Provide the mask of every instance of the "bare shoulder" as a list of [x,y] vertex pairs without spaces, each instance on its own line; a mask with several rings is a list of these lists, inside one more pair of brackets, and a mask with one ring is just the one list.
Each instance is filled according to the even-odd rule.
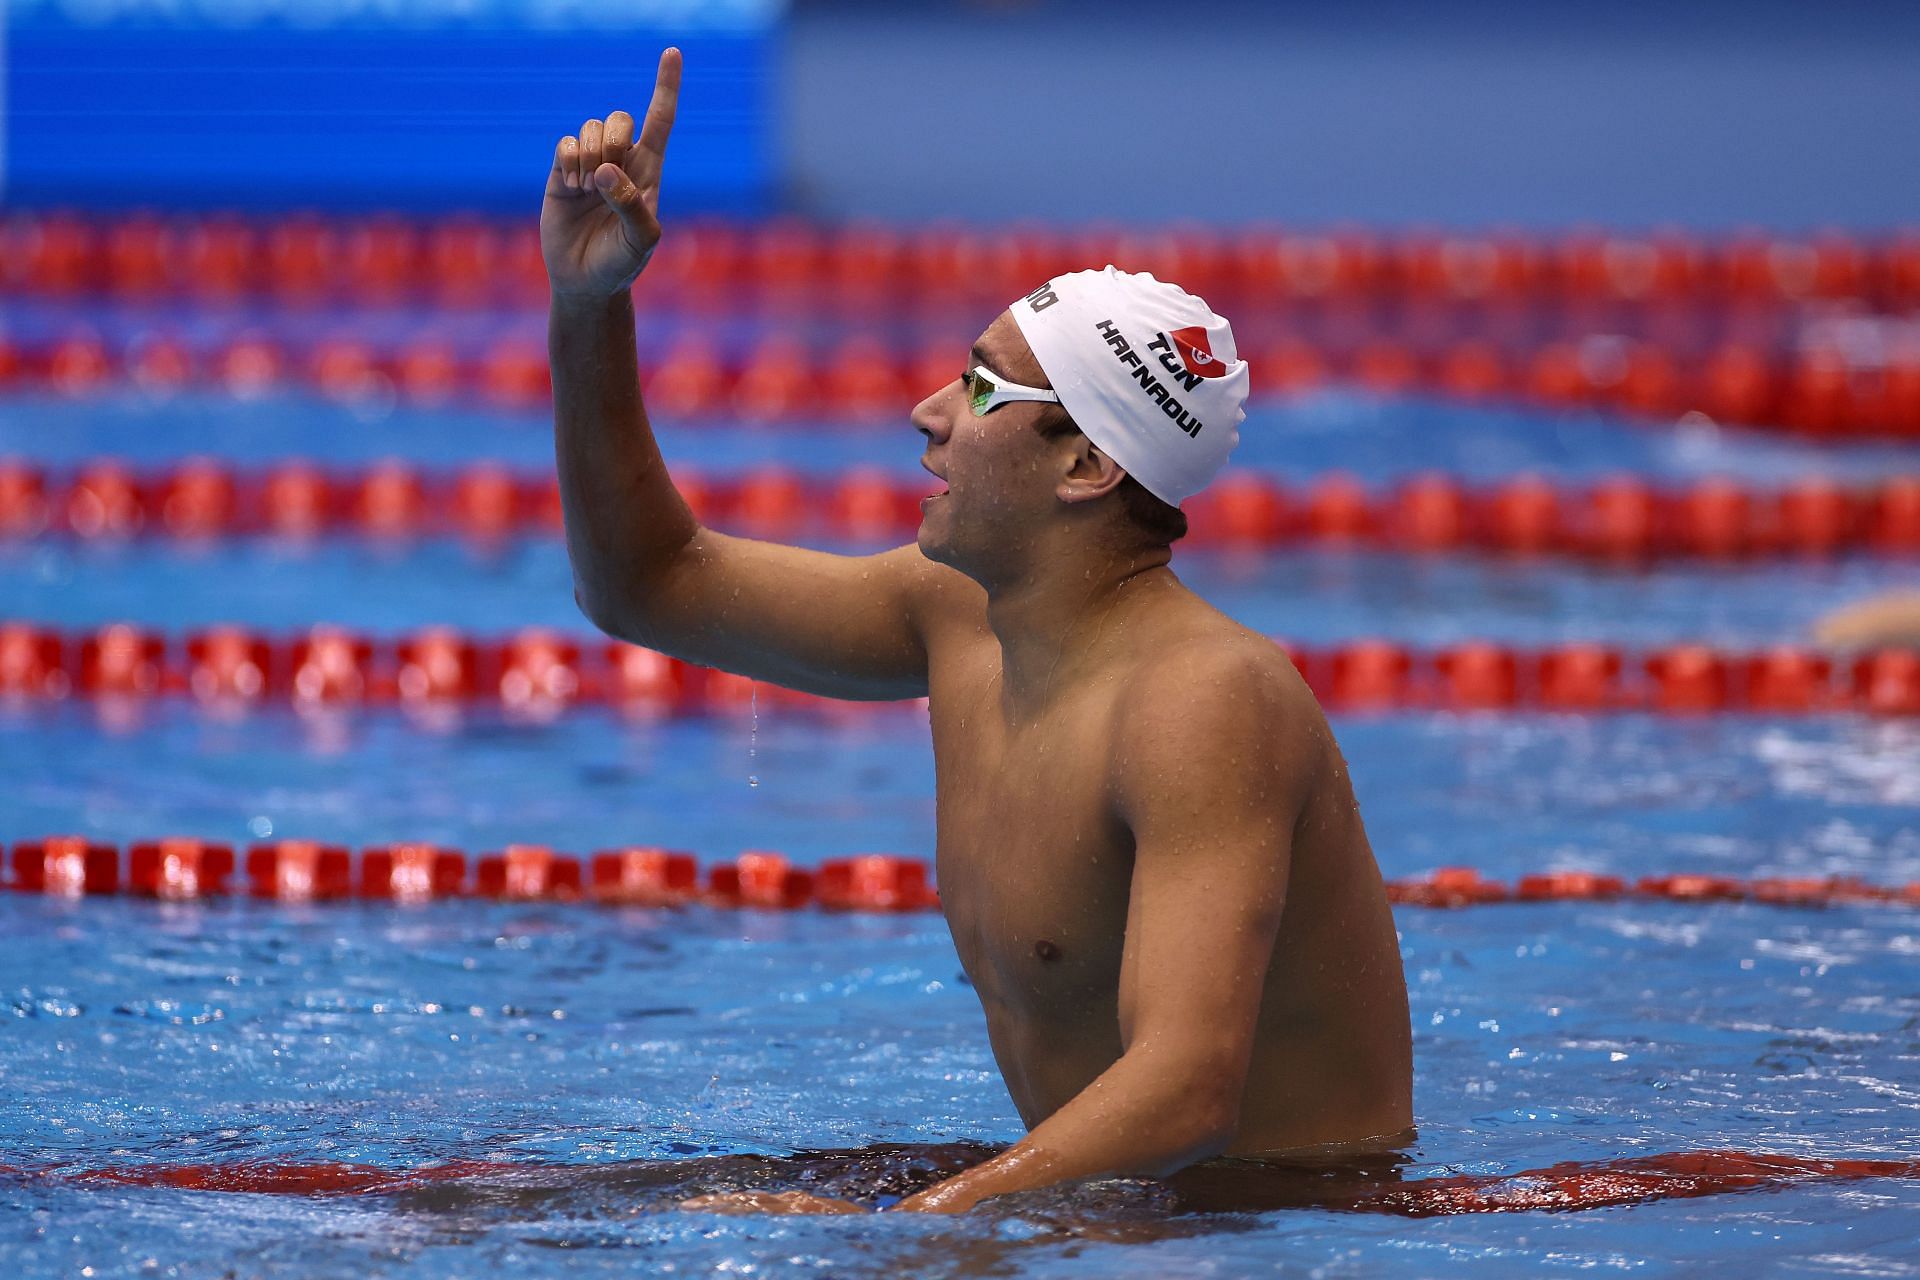
[[1165,731],[1173,722],[1198,723],[1206,730],[1258,722],[1277,729],[1276,720],[1295,721],[1308,711],[1317,720],[1317,707],[1285,651],[1265,637],[1224,620],[1220,625],[1199,629],[1142,658],[1118,706],[1118,729]]
[[1200,628],[1143,659],[1116,704],[1113,733],[1115,775],[1123,790],[1143,776],[1157,781],[1176,773],[1203,775],[1224,786],[1253,785],[1298,793],[1319,770],[1329,738],[1323,714],[1284,650],[1266,638],[1222,619],[1220,625]]

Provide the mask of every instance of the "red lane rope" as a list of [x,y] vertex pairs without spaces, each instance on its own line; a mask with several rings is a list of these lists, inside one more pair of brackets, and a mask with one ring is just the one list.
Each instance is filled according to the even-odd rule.
[[[1300,336],[1243,348],[1256,398],[1283,397],[1342,382],[1379,395],[1430,394],[1474,404],[1505,404],[1561,412],[1597,412],[1641,421],[1671,423],[1692,414],[1731,425],[1785,429],[1818,438],[1920,438],[1920,358],[1862,364],[1856,353],[1816,346],[1784,355],[1738,342],[1696,351],[1606,334],[1524,346],[1471,337],[1435,345],[1384,335],[1354,346],[1317,345]],[[403,400],[427,407],[460,400],[531,412],[550,402],[550,377],[543,345],[507,338],[470,357],[433,338],[383,350],[357,339],[330,338],[280,345],[259,336],[238,336],[208,351],[163,330],[115,347],[86,331],[31,349],[0,338],[0,389],[21,385],[79,397],[124,388],[158,395],[194,387],[250,399],[275,390],[311,391],[345,403]],[[688,338],[665,350],[643,385],[652,409],[668,418],[742,420],[755,423],[903,421],[908,407],[955,376],[957,344],[943,341],[916,353],[899,353],[866,335],[846,339],[830,350],[815,354],[785,336],[763,340],[742,360],[730,363],[705,339]]]
[[1422,1217],[1497,1212],[1570,1211],[1780,1187],[1807,1182],[1920,1177],[1920,1161],[1893,1159],[1823,1159],[1721,1150],[1705,1150],[1633,1158],[1601,1163],[1569,1162],[1513,1175],[1466,1175],[1414,1181],[1354,1198],[1351,1209]]
[[356,1196],[388,1194],[442,1181],[484,1177],[537,1167],[485,1161],[467,1161],[403,1169],[333,1162],[258,1161],[217,1164],[38,1169],[0,1164],[0,1176],[89,1187],[112,1186],[158,1187],[219,1192],[311,1196]]
[[419,842],[369,846],[352,855],[345,847],[298,839],[256,844],[245,853],[242,889],[230,884],[237,867],[234,846],[195,838],[173,837],[130,844],[123,859],[118,847],[76,836],[55,836],[13,845],[9,886],[16,891],[71,897],[125,894],[178,901],[237,895],[280,901],[319,902],[358,899],[415,903],[460,898],[674,907],[690,905],[778,910],[922,911],[939,906],[924,860],[876,853],[828,860],[816,870],[799,869],[778,852],[750,851],[702,870],[691,854],[655,847],[633,847],[596,852],[587,863],[540,845],[515,845],[470,859],[462,852]]
[[[369,846],[354,854],[345,847],[301,839],[256,843],[240,861],[230,844],[190,837],[170,837],[119,847],[73,834],[17,842],[12,847],[10,889],[69,898],[118,894],[178,901],[237,895],[266,900],[312,902],[358,899],[412,902],[466,898],[659,906],[701,905],[782,910],[918,911],[938,908],[929,865],[922,859],[877,853],[827,860],[815,871],[799,868],[778,852],[755,850],[702,868],[692,854],[644,845],[603,851],[584,861],[542,845],[518,844],[477,856],[422,842]],[[1405,906],[1446,909],[1499,904],[1584,901],[1744,902],[1798,908],[1875,903],[1920,905],[1920,882],[1880,887],[1854,878],[1736,877],[1705,874],[1646,876],[1636,880],[1580,870],[1529,874],[1510,884],[1457,866],[1387,883],[1389,900]],[[231,883],[237,869],[245,884]]]
[[[828,229],[784,219],[751,227],[693,223],[675,228],[648,274],[648,295],[664,306],[842,312],[868,319],[891,303],[914,314],[998,306],[1059,271],[1108,262],[1178,280],[1248,320],[1284,318],[1265,328],[1301,335],[1300,316],[1323,312],[1331,328],[1364,336],[1323,348],[1296,339],[1243,344],[1257,394],[1286,393],[1339,377],[1385,393],[1420,390],[1671,420],[1693,410],[1722,422],[1778,425],[1818,435],[1920,435],[1920,361],[1895,342],[1884,359],[1820,325],[1836,311],[1897,318],[1920,304],[1920,230],[1872,240],[1830,232],[1806,240],[1574,234],[1558,237],[1282,233],[1266,227],[1221,233],[1191,227],[1142,232],[929,228],[906,232],[866,223]],[[0,225],[0,294],[136,303],[183,301],[224,306],[253,296],[305,311],[319,305],[533,308],[547,298],[536,228],[528,221],[289,218],[256,225],[228,215],[166,217],[136,213],[108,220],[23,213]],[[382,351],[354,338],[281,346],[241,332],[208,351],[159,328],[117,348],[84,331],[32,350],[0,339],[0,386],[25,380],[75,394],[122,382],[156,391],[202,384],[253,396],[278,385],[303,385],[349,399],[397,394],[431,404],[472,389],[492,403],[533,407],[547,397],[546,357],[539,344],[509,338],[473,360],[432,339]],[[669,414],[728,414],[769,421],[823,414],[897,418],[914,397],[952,377],[952,343],[904,359],[860,335],[819,359],[777,337],[732,366],[699,339],[672,349],[647,391]],[[1565,314],[1564,339],[1526,347],[1508,335],[1539,331],[1553,309]],[[1623,339],[1638,329],[1660,340]]]
[[[1179,281],[1191,290],[1280,302],[1395,299],[1489,307],[1544,301],[1652,305],[1688,302],[1743,308],[1843,301],[1894,313],[1920,303],[1920,229],[1867,237],[1831,230],[1798,240],[1751,233],[1704,237],[1672,229],[1645,236],[1586,231],[1555,235],[1387,233],[1352,226],[1328,232],[1191,226],[1150,229],[932,226],[900,227],[867,221],[829,227],[786,218],[745,225],[715,220],[676,223],[647,275],[649,288],[666,297],[813,300],[854,305],[907,294],[918,307],[1003,301],[1062,271],[1111,262]],[[545,302],[547,286],[535,225],[528,218],[414,220],[391,214],[250,220],[231,214],[167,214],[136,210],[110,219],[71,213],[17,213],[0,228],[0,290],[40,297],[101,296],[224,302],[255,295],[303,305],[332,300],[377,304],[418,301],[453,307]]]
[[[1565,1212],[1787,1187],[1807,1183],[1920,1178],[1920,1160],[1875,1158],[1816,1158],[1725,1150],[1697,1150],[1598,1162],[1567,1162],[1512,1174],[1463,1174],[1386,1183],[1357,1191],[1305,1193],[1299,1206],[1419,1217],[1518,1212]],[[139,1186],[236,1193],[311,1196],[359,1196],[391,1194],[437,1183],[552,1172],[561,1166],[468,1160],[403,1169],[335,1162],[306,1163],[269,1161],[159,1166],[39,1169],[0,1165],[0,1176],[84,1186]]]
[[[1298,488],[1268,474],[1236,470],[1186,504],[1193,545],[1257,549],[1300,544],[1424,553],[1471,551],[1517,556],[1562,555],[1629,564],[1682,557],[1716,563],[1773,555],[1821,559],[1859,552],[1920,558],[1920,473],[1849,485],[1815,476],[1780,486],[1756,487],[1718,476],[1669,486],[1624,473],[1577,485],[1525,473],[1491,485],[1472,485],[1442,473],[1420,473],[1387,490],[1369,490],[1351,475],[1334,472]],[[342,532],[385,539],[452,535],[484,543],[525,536],[560,536],[561,500],[554,476],[485,462],[433,472],[392,460],[359,470],[324,470],[298,460],[254,470],[204,458],[145,472],[101,458],[54,472],[26,462],[0,460],[0,540],[60,534],[98,541],[156,536],[191,542],[240,535],[301,539]],[[675,480],[698,518],[769,538],[818,533],[862,540],[903,540],[914,535],[930,480],[863,467],[817,480],[780,467],[760,467],[723,477],[679,467]]]
[[[390,640],[323,625],[290,637],[223,625],[172,638],[125,623],[73,634],[28,623],[0,621],[0,699],[43,702],[90,697],[117,711],[157,697],[186,697],[215,714],[230,715],[273,703],[320,714],[396,704],[429,724],[451,724],[465,708],[491,708],[520,719],[546,721],[583,706],[601,705],[635,716],[809,712],[831,720],[863,717],[922,702],[862,703],[823,698],[688,664],[621,641],[580,640],[538,627],[491,639],[433,626]],[[1687,643],[1638,653],[1580,642],[1536,651],[1477,641],[1426,652],[1386,641],[1363,640],[1327,648],[1284,647],[1324,706],[1342,713],[1543,711],[1581,715],[1631,711],[1686,716],[1726,712],[1778,715],[1857,713],[1893,716],[1920,715],[1920,649],[1882,649],[1843,659],[1790,645],[1745,652]]]

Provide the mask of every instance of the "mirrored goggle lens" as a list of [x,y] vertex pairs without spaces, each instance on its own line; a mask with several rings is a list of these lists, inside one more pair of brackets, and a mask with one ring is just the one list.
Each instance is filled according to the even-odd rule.
[[966,375],[965,381],[971,408],[975,416],[984,416],[993,406],[993,400],[997,387],[989,375],[983,369],[975,368]]

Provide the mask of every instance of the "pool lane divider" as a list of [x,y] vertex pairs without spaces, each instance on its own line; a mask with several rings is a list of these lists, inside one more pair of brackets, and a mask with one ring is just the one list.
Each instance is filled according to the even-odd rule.
[[[814,870],[797,867],[779,853],[753,850],[701,870],[692,854],[652,846],[601,851],[586,862],[539,845],[512,845],[471,859],[462,852],[416,841],[366,847],[355,857],[346,847],[296,839],[256,844],[238,864],[233,845],[179,836],[133,843],[125,850],[82,837],[58,836],[14,843],[7,887],[23,892],[69,897],[127,895],[173,901],[239,896],[287,902],[378,901],[413,903],[464,898],[661,907],[702,906],[772,910],[924,911],[939,906],[924,860],[881,854],[829,859]],[[232,885],[236,869],[244,876],[244,888]]]
[[[1920,474],[1889,476],[1854,485],[1814,476],[1766,488],[1715,476],[1671,485],[1624,473],[1575,484],[1527,474],[1480,486],[1440,473],[1421,473],[1381,491],[1339,472],[1297,487],[1258,471],[1233,471],[1187,503],[1190,545],[1238,550],[1309,546],[1424,554],[1468,551],[1515,557],[1555,556],[1628,564],[1681,559],[1715,565],[1776,556],[1818,560],[1863,553],[1920,559]],[[298,541],[345,534],[386,541],[455,536],[484,546],[522,537],[559,537],[563,530],[560,496],[554,475],[481,462],[437,472],[390,460],[357,470],[324,470],[299,460],[248,470],[205,458],[142,472],[108,458],[53,472],[26,462],[0,460],[0,541],[63,535],[91,542],[157,537],[188,543],[254,535]],[[725,476],[678,468],[675,480],[699,519],[751,535],[779,539],[816,535],[863,541],[905,541],[918,529],[920,500],[936,488],[929,478],[857,466],[837,476],[810,478],[787,468],[764,466]]]
[[[871,224],[824,229],[782,219],[751,226],[694,223],[674,227],[645,281],[648,304],[710,322],[731,313],[838,326],[844,334],[823,351],[771,332],[733,362],[697,333],[668,347],[645,388],[668,414],[696,417],[896,419],[915,399],[952,378],[955,358],[978,321],[1058,272],[1110,263],[1180,281],[1238,319],[1256,394],[1285,393],[1341,378],[1385,394],[1423,389],[1469,401],[1504,400],[1673,420],[1692,410],[1724,422],[1778,425],[1817,436],[1920,435],[1920,364],[1896,342],[1852,342],[1827,321],[1840,308],[1853,326],[1894,323],[1920,300],[1920,237],[1908,233],[1882,239],[1573,235],[1557,238],[1292,233],[1252,227],[1238,232],[923,228],[909,235]],[[503,406],[533,408],[549,396],[545,345],[523,335],[549,293],[532,223],[317,220],[263,227],[230,219],[116,218],[107,226],[66,215],[27,215],[0,227],[0,294],[46,300],[73,313],[63,332],[24,346],[0,338],[0,388],[25,383],[76,395],[116,385],[157,393],[204,385],[251,397],[276,388],[309,387],[336,399],[440,402],[470,392]],[[336,306],[394,314],[393,331],[416,332],[438,316],[493,317],[487,344],[463,351],[431,336],[377,346],[310,319]],[[874,340],[874,323],[918,330],[950,318],[956,337],[911,352]],[[132,337],[103,341],[101,327]]]
[[[1688,340],[1575,332],[1590,316],[1538,317],[1557,338],[1490,339],[1470,309],[1403,335],[1387,324],[1353,333],[1353,315],[1328,311],[1323,320],[1334,335],[1318,342],[1298,315],[1281,321],[1278,341],[1242,344],[1256,401],[1270,402],[1340,384],[1383,398],[1426,394],[1466,405],[1555,414],[1596,414],[1657,426],[1691,421],[1787,432],[1820,441],[1920,439],[1920,359],[1861,357],[1858,343],[1789,351],[1741,342],[1737,315],[1700,316]],[[215,311],[197,327],[227,334],[188,342],[173,316],[159,322],[113,317],[117,329],[137,328],[132,339],[111,346],[87,329],[83,311],[66,337],[23,348],[0,336],[0,394],[22,387],[75,399],[127,392],[158,399],[190,389],[252,402],[267,394],[314,394],[348,408],[405,402],[426,410],[463,402],[532,415],[552,402],[545,344],[519,336],[497,338],[475,353],[432,338],[379,348],[354,338],[268,339]],[[908,353],[856,331],[817,353],[785,333],[771,332],[735,361],[703,337],[682,338],[649,360],[643,386],[650,407],[666,420],[806,426],[899,423],[913,403],[953,380],[974,320],[955,320],[955,336]],[[1730,340],[1714,341],[1708,328],[1722,328]]]
[[[1305,1171],[1296,1192],[1274,1208],[1303,1208],[1420,1218],[1515,1212],[1568,1212],[1816,1184],[1920,1178],[1920,1160],[1889,1158],[1826,1158],[1716,1149],[1628,1157],[1610,1161],[1568,1162],[1512,1173],[1457,1174],[1373,1182],[1328,1176],[1337,1171],[1321,1165]],[[242,1194],[343,1197],[395,1195],[449,1183],[564,1177],[569,1171],[592,1177],[597,1167],[465,1159],[409,1168],[348,1163],[273,1160],[216,1164],[26,1167],[0,1163],[0,1180],[92,1188],[135,1187]],[[688,1160],[689,1179],[698,1178],[700,1162]]]
[[[450,728],[468,710],[493,710],[514,719],[544,723],[583,706],[605,706],[630,716],[809,714],[829,723],[867,718],[925,706],[924,702],[851,702],[812,695],[689,664],[619,640],[583,640],[539,627],[490,638],[439,626],[384,640],[326,624],[292,636],[223,625],[172,637],[123,623],[72,633],[28,623],[0,621],[0,704],[50,703],[80,696],[117,711],[158,698],[186,698],[210,714],[230,716],[273,704],[320,716],[397,705],[427,728]],[[1333,712],[1539,712],[1586,715],[1625,712],[1680,716],[1729,713],[1781,716],[1855,713],[1895,717],[1920,715],[1920,649],[1886,649],[1836,655],[1790,645],[1748,651],[1685,643],[1640,652],[1578,642],[1535,651],[1476,640],[1428,651],[1375,639],[1313,649],[1278,640],[1321,702]]]
[[[664,907],[705,906],[736,909],[909,912],[939,909],[929,865],[922,859],[879,853],[828,859],[816,869],[800,868],[778,852],[755,850],[703,867],[687,852],[640,846],[600,851],[584,861],[541,845],[517,844],[470,859],[466,853],[420,842],[368,846],[355,855],[344,846],[294,839],[255,844],[238,860],[233,845],[187,836],[136,842],[126,848],[67,834],[14,843],[6,887],[18,892],[72,898],[120,895],[175,901],[238,897],[284,902],[377,901],[412,903],[461,899]],[[1509,883],[1458,866],[1386,883],[1391,902],[1440,910],[1517,903],[1643,901],[1699,903],[1741,902],[1800,908],[1869,904],[1920,905],[1920,882],[1884,887],[1853,878],[1735,877],[1687,872],[1634,879],[1573,869],[1530,874]]]
[[[1055,274],[1109,263],[1171,279],[1204,296],[1231,294],[1243,304],[1383,300],[1509,308],[1519,304],[1629,305],[1682,303],[1738,309],[1854,302],[1847,312],[1902,312],[1920,304],[1920,232],[1910,228],[1866,236],[1835,228],[1795,238],[1750,231],[1717,234],[1668,229],[1649,234],[1590,228],[1559,232],[1391,230],[1352,225],[1323,229],[1188,224],[1167,226],[849,222],[829,223],[784,216],[766,219],[678,218],[646,274],[646,292],[658,299],[765,308],[768,303],[873,310],[876,302],[905,294],[918,309],[1003,303]],[[395,210],[255,218],[236,213],[143,209],[103,216],[76,210],[16,211],[0,229],[0,290],[19,297],[233,305],[240,300],[310,309],[319,304],[433,306],[458,311],[517,304],[544,308],[550,292],[536,225],[531,217],[418,216]]]

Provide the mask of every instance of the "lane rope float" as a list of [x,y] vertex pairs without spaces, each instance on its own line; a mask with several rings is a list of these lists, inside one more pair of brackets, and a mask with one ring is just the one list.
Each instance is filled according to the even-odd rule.
[[[1840,334],[1829,317],[1894,325],[1920,302],[1920,232],[1865,239],[1831,231],[1810,237],[1573,234],[1545,237],[1196,229],[893,228],[865,223],[829,228],[782,218],[751,226],[697,220],[675,228],[646,277],[651,299],[701,315],[728,309],[866,324],[891,309],[902,326],[1000,304],[1061,271],[1107,262],[1179,281],[1241,317],[1257,394],[1286,394],[1339,378],[1385,394],[1412,391],[1671,421],[1693,411],[1720,422],[1780,426],[1821,437],[1920,436],[1920,363],[1896,341],[1864,344]],[[226,214],[165,216],[138,211],[112,219],[24,212],[0,227],[0,293],[66,311],[64,335],[23,344],[0,338],[0,382],[84,395],[118,386],[161,392],[202,385],[245,397],[297,385],[349,400],[397,396],[434,404],[471,392],[502,407],[537,407],[548,395],[544,347],[519,335],[548,290],[535,227],[523,220],[298,217],[262,224]],[[818,353],[776,335],[732,362],[699,337],[671,346],[647,391],[664,411],[692,417],[898,419],[904,405],[951,378],[953,343],[906,355],[855,331]],[[340,332],[333,308],[398,309],[410,317],[504,313],[506,335],[463,349],[431,338],[380,348]],[[105,308],[118,336],[109,343],[87,317]],[[259,332],[266,306],[284,313],[276,338]]]
[[[1349,473],[1327,474],[1301,486],[1261,472],[1235,470],[1186,504],[1192,545],[1233,549],[1305,545],[1416,553],[1468,551],[1518,557],[1557,555],[1621,564],[1676,559],[1718,564],[1774,556],[1821,560],[1857,553],[1920,558],[1920,472],[1847,485],[1818,475],[1767,488],[1713,476],[1682,485],[1623,473],[1575,484],[1527,474],[1479,486],[1442,473],[1418,473],[1387,489],[1371,489]],[[560,491],[554,476],[481,461],[450,470],[425,470],[395,460],[356,470],[325,470],[299,460],[249,469],[206,458],[142,472],[110,458],[57,470],[0,458],[0,541],[63,535],[91,542],[157,537],[188,543],[254,535],[299,541],[339,533],[391,541],[452,535],[486,545],[518,537],[559,537],[563,531]],[[921,499],[934,490],[929,478],[856,467],[836,476],[810,477],[781,467],[758,467],[729,475],[677,468],[676,481],[697,518],[755,536],[781,538],[818,534],[863,541],[908,540],[918,527]]]
[[[230,716],[275,704],[318,715],[397,705],[428,727],[452,728],[467,709],[543,723],[588,705],[646,718],[695,714],[810,714],[829,722],[864,719],[893,710],[925,708],[925,701],[848,703],[695,666],[621,641],[578,638],[542,627],[501,636],[474,636],[450,627],[427,627],[396,638],[378,638],[327,624],[290,636],[225,625],[171,636],[122,622],[75,634],[30,623],[0,621],[0,701],[42,705],[79,697],[119,712],[159,698],[185,698],[211,713]],[[1855,714],[1901,717],[1920,714],[1920,649],[1881,649],[1848,656],[1785,645],[1751,651],[1688,643],[1638,651],[1582,642],[1532,650],[1477,640],[1426,651],[1379,639],[1307,648],[1278,640],[1323,705],[1334,712],[1538,712],[1585,715],[1633,712],[1677,716],[1736,713],[1776,716]]]
[[[125,848],[79,835],[59,835],[15,842],[6,887],[19,892],[74,898],[123,895],[173,901],[236,897],[286,902],[377,901],[418,903],[453,899],[595,903],[606,905],[892,912],[938,909],[930,865],[920,858],[878,853],[828,859],[814,869],[801,868],[778,852],[751,849],[730,860],[700,864],[691,853],[646,845],[604,850],[584,860],[544,845],[516,844],[476,856],[423,841],[372,845],[359,850],[311,840],[285,839],[254,844],[240,858],[231,843],[181,836],[134,842]],[[1589,871],[1553,869],[1502,882],[1471,868],[1454,867],[1387,882],[1388,897],[1399,906],[1445,909],[1536,903],[1640,901],[1755,904],[1791,908],[1884,904],[1920,906],[1920,882],[1879,886],[1853,877],[1740,877],[1700,873],[1649,875],[1635,879]]]
[[[1275,343],[1243,343],[1256,401],[1272,402],[1342,384],[1376,396],[1431,395],[1459,403],[1565,414],[1597,414],[1650,424],[1695,422],[1787,431],[1821,440],[1920,439],[1920,359],[1864,365],[1856,352],[1818,347],[1783,352],[1732,341],[1697,350],[1601,333],[1501,345],[1481,337],[1413,341],[1388,334],[1355,344],[1313,341],[1295,321]],[[126,391],[157,398],[193,389],[251,401],[269,394],[312,393],[348,405],[476,403],[511,412],[540,412],[551,402],[550,374],[544,345],[520,336],[499,337],[465,350],[432,338],[380,349],[360,340],[289,335],[276,340],[243,331],[199,349],[161,328],[110,345],[76,319],[70,336],[25,346],[0,338],[0,386],[81,398]],[[649,407],[666,420],[870,424],[903,422],[908,407],[953,379],[965,338],[903,353],[865,333],[845,337],[818,351],[775,333],[734,359],[703,338],[685,337],[663,348],[642,376]]]
[[[865,220],[837,226],[784,218],[748,223],[709,218],[677,223],[648,272],[648,286],[669,299],[762,301],[801,298],[828,306],[867,304],[906,293],[915,308],[1006,300],[1061,272],[1106,262],[1176,280],[1199,293],[1233,292],[1252,305],[1367,299],[1448,302],[1491,309],[1520,302],[1702,305],[1744,309],[1851,301],[1870,311],[1898,312],[1920,302],[1920,231],[1863,237],[1835,229],[1800,239],[1750,233],[1716,236],[1669,230],[1643,235],[1585,231],[1556,234],[1388,233],[1355,226],[1324,232],[1190,226],[1139,229],[956,225],[894,226]],[[535,228],[528,219],[410,218],[391,213],[251,219],[228,213],[161,213],[135,210],[110,219],[69,212],[19,212],[0,232],[0,290],[31,298],[108,297],[140,302],[269,300],[291,305],[346,301],[366,305],[422,303],[452,308],[545,304],[548,283]]]

